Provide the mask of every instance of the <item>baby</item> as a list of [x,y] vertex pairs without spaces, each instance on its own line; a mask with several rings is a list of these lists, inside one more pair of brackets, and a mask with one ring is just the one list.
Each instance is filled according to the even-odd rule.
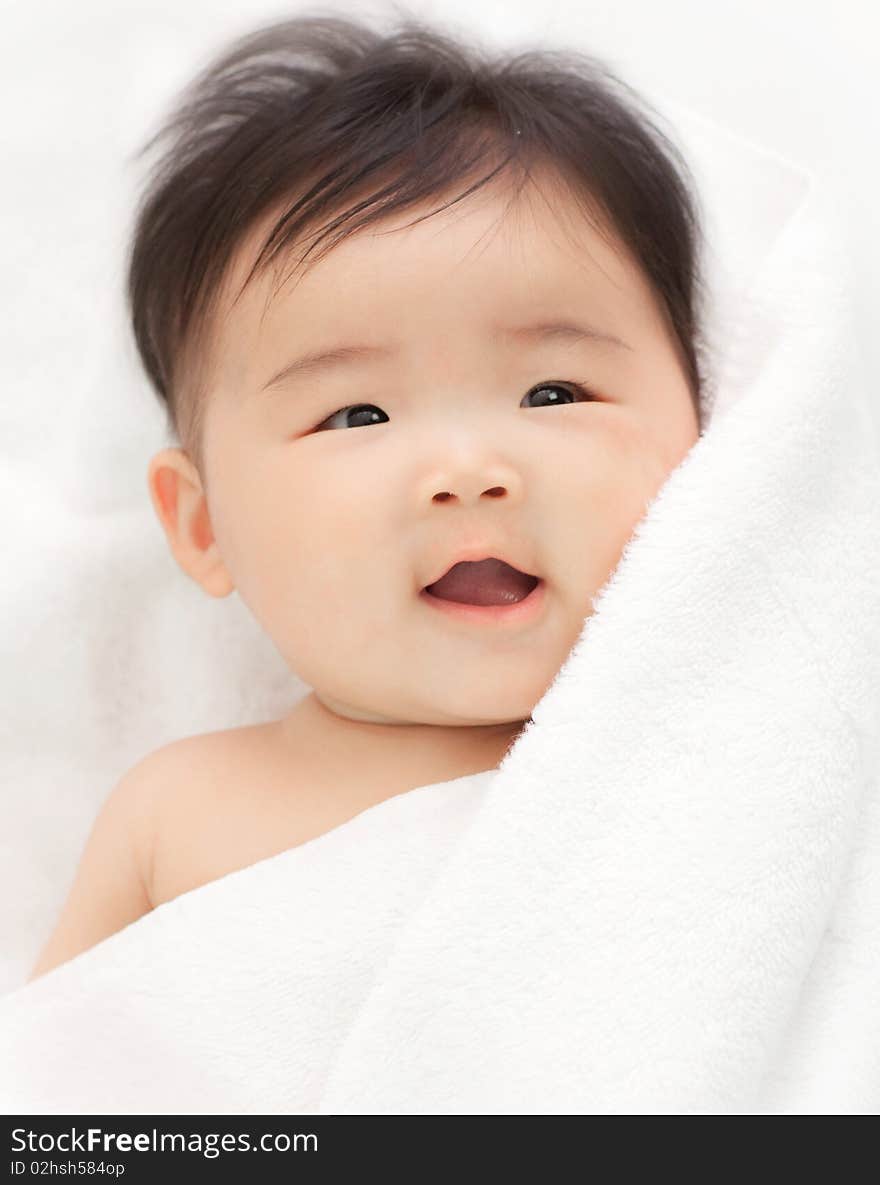
[[321,835],[390,796],[498,766],[563,664],[647,505],[701,433],[695,320],[698,223],[683,161],[609,73],[587,57],[539,52],[495,59],[411,19],[390,34],[330,15],[276,23],[239,42],[198,79],[163,133],[173,139],[138,213],[130,256],[129,293],[136,346],[180,447],[165,448],[149,461],[148,491],[177,564],[212,598],[238,592],[295,673],[314,690],[279,720],[179,740],[150,754],[125,774],[99,813],[58,924],[30,976],[34,979],[184,892]]

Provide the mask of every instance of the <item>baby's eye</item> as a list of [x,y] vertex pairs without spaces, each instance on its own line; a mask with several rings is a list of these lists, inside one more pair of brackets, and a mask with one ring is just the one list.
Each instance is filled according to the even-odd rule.
[[[360,427],[382,422],[378,416],[388,417],[381,409],[369,404],[358,404],[339,409],[316,427],[315,431],[327,427]],[[578,399],[589,401],[595,398],[594,393],[580,383],[569,383],[547,382],[534,387],[524,396],[524,400],[534,395],[542,395],[549,400],[542,406],[553,406]],[[350,414],[365,417],[361,423],[354,424],[344,422],[335,426],[333,421],[340,417],[346,417]],[[570,396],[568,401],[561,399],[557,392]]]
[[562,383],[550,381],[532,388],[524,398],[528,398],[533,395],[545,393],[549,395],[548,402],[542,406],[554,406],[563,402],[556,393],[560,391],[573,398],[569,401],[574,401],[574,397],[589,401],[595,398],[594,393],[580,383]]
[[[383,422],[379,419],[380,415],[388,419],[387,415],[374,405],[360,404],[340,409],[320,424],[316,426],[316,430],[321,429],[327,426],[331,427],[338,426],[346,427],[355,426],[364,426],[372,423]],[[349,414],[365,417],[361,423],[334,425],[333,421],[340,417],[345,417]]]

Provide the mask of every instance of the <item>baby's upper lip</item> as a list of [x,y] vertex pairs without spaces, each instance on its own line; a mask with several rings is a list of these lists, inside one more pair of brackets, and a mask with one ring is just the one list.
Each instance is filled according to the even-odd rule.
[[537,573],[533,572],[530,567],[523,566],[524,562],[516,559],[508,548],[481,544],[468,547],[463,547],[456,550],[451,557],[446,558],[423,587],[428,587],[438,581],[453,567],[458,563],[465,562],[478,562],[485,559],[498,559],[534,578],[540,579]]

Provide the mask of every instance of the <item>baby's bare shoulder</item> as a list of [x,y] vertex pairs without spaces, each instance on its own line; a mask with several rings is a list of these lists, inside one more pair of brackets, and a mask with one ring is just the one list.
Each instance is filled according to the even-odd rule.
[[[30,974],[29,981],[74,958],[134,922],[171,897],[248,862],[253,849],[260,856],[259,838],[249,834],[247,820],[251,812],[241,810],[241,794],[247,787],[262,784],[260,772],[272,747],[273,727],[258,725],[183,738],[155,749],[129,768],[103,802],[80,858],[71,887],[53,931]],[[277,828],[266,828],[266,834],[277,835]]]
[[214,794],[221,790],[239,785],[242,773],[259,774],[261,767],[270,763],[277,748],[276,724],[258,724],[209,732],[181,738],[165,745],[149,754],[143,761],[143,781],[150,785],[157,807],[184,808],[206,790]]
[[270,759],[271,725],[255,725],[203,733],[178,739],[150,753],[129,776],[134,775],[149,806],[141,812],[141,818],[151,827],[150,846],[171,828],[183,826],[191,819],[204,818],[207,810],[214,814],[229,805],[230,795],[241,793],[244,786],[261,776],[261,769]]
[[[295,820],[296,796],[291,792],[298,779],[286,779],[285,812],[281,814],[278,804],[283,798],[278,792],[279,754],[277,730],[274,724],[259,724],[180,738],[149,755],[145,775],[152,810],[143,814],[149,821],[148,887],[153,907],[263,856],[284,836],[289,843],[293,834],[288,811]],[[293,771],[288,754],[285,769],[288,775]]]

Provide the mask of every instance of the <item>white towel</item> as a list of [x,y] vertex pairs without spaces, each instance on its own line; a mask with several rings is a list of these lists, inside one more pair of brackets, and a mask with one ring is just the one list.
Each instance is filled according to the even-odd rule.
[[[33,983],[0,998],[0,1101],[5,1111],[418,1113],[872,1113],[880,1109],[880,456],[870,414],[833,214],[817,178],[678,109],[678,129],[702,190],[710,245],[702,363],[707,376],[705,433],[649,505],[571,654],[498,772],[402,794],[308,844],[186,894]],[[358,891],[327,903],[327,885],[352,873]]]

